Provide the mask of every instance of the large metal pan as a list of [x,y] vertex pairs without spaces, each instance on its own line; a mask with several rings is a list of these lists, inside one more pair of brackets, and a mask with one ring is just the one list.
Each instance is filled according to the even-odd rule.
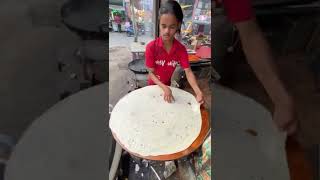
[[92,39],[107,38],[108,34],[107,29],[107,5],[105,1],[93,0],[70,0],[64,4],[61,9],[61,14],[63,23],[72,30],[80,34],[84,39],[90,39],[87,37],[95,37]]
[[204,141],[207,136],[209,132],[210,126],[209,119],[210,119],[208,111],[201,107],[202,126],[201,129],[200,133],[193,143],[186,149],[182,151],[172,154],[167,154],[156,156],[143,156],[129,151],[121,142],[114,133],[112,133],[114,138],[120,146],[132,155],[145,159],[152,160],[165,161],[170,160],[174,160],[179,159],[188,155],[200,147]]

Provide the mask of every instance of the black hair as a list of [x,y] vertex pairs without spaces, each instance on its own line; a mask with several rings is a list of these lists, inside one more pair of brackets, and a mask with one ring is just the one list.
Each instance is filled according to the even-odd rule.
[[[171,14],[175,16],[177,20],[180,24],[183,24],[183,13],[182,9],[180,5],[177,1],[173,0],[165,0],[161,5],[159,11],[159,19],[162,15],[167,14]],[[154,50],[154,56],[155,58],[158,53],[158,48],[156,48],[158,39],[156,39],[156,41],[153,46]],[[181,30],[181,27],[179,27],[177,31],[179,34]]]
[[[170,14],[174,15],[179,23],[182,24],[183,22],[183,12],[181,7],[177,1],[173,0],[168,0],[163,3],[162,3],[160,8],[159,11],[159,17],[164,14]],[[180,33],[180,27],[179,26],[178,33]]]

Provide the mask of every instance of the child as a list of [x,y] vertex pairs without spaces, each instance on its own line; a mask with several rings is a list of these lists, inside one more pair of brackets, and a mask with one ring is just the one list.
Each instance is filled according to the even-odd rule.
[[169,0],[161,5],[159,12],[159,20],[160,37],[157,38],[149,43],[146,47],[146,51],[145,55],[146,59],[146,65],[149,72],[148,81],[149,85],[156,85],[160,86],[164,93],[164,100],[170,103],[175,100],[169,87],[171,82],[171,78],[178,62],[184,70],[188,81],[194,91],[196,95],[196,99],[201,105],[204,101],[203,95],[201,91],[198,86],[197,82],[193,73],[190,67],[188,59],[188,55],[185,47],[179,42],[174,38],[176,33],[180,33],[180,30],[183,19],[183,14],[182,10],[180,6],[175,0]]

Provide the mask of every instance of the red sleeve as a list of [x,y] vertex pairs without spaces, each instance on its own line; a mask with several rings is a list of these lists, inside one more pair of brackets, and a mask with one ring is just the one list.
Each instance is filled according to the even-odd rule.
[[186,49],[183,45],[181,49],[182,49],[180,56],[180,62],[179,62],[182,68],[185,69],[189,68],[190,67],[187,51]]
[[227,14],[229,20],[234,23],[245,21],[253,18],[254,16],[253,7],[252,9],[252,4],[251,0],[223,0],[223,4]]
[[153,48],[150,47],[152,47],[154,43],[152,42],[150,43],[146,46],[145,57],[145,61],[146,67],[150,68],[154,68],[155,66],[155,60]]

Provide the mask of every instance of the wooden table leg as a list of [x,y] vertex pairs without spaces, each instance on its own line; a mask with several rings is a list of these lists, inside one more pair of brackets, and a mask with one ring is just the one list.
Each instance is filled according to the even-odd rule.
[[305,151],[298,142],[292,139],[288,138],[286,145],[287,156],[289,169],[291,180],[313,180],[313,173],[311,163],[307,160]]

